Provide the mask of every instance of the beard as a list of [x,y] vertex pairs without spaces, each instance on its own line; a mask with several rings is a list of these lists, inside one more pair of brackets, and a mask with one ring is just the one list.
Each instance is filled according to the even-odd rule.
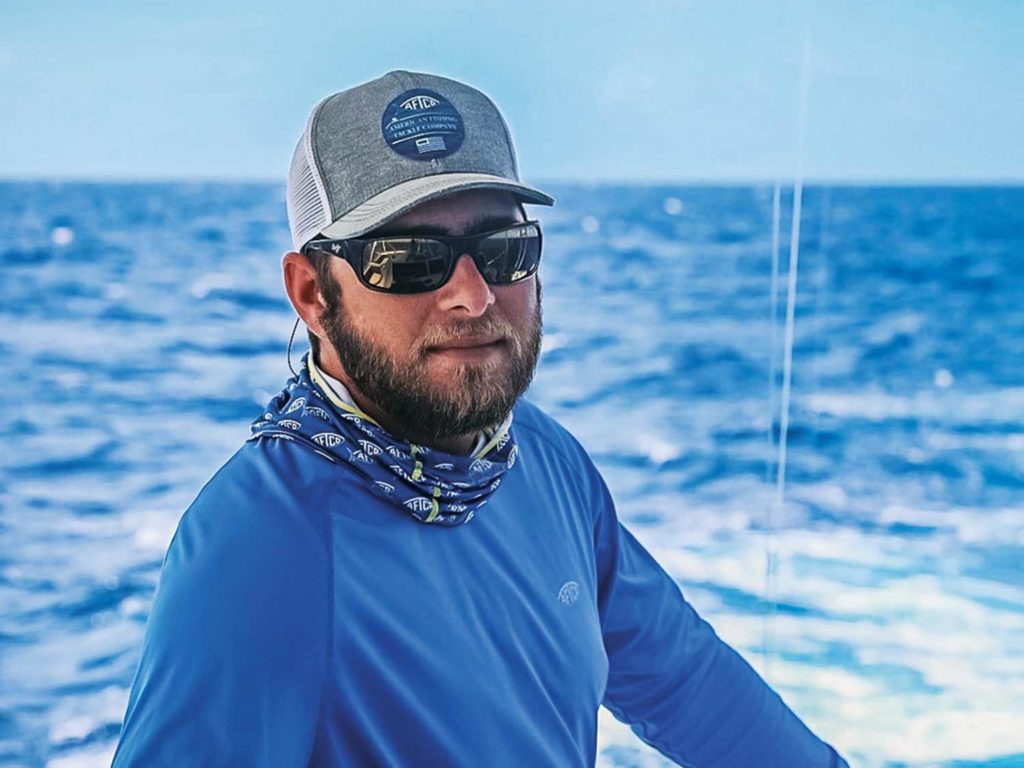
[[[406,358],[399,359],[357,329],[345,311],[338,283],[330,278],[320,289],[326,305],[320,320],[344,370],[361,393],[389,416],[404,433],[428,444],[479,432],[502,422],[531,383],[540,353],[542,330],[541,289],[538,278],[536,309],[527,326],[519,328],[490,314],[431,330],[414,344]],[[504,353],[499,360],[480,363],[458,363],[449,369],[443,382],[432,380],[428,367],[429,349],[469,335],[504,338]]]

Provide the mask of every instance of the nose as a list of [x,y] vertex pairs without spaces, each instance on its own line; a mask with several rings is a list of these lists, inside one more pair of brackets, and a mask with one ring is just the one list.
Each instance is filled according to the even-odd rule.
[[441,308],[459,312],[474,317],[482,315],[495,300],[495,296],[490,286],[484,279],[469,254],[462,254],[458,259],[453,273],[450,279],[439,291],[439,300]]

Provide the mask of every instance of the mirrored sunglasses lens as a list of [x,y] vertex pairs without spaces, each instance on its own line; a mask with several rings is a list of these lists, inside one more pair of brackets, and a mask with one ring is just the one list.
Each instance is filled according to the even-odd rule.
[[524,224],[494,234],[480,241],[477,263],[481,273],[489,283],[498,284],[513,283],[526,278],[535,273],[539,265],[541,252],[539,228],[532,224]]
[[449,262],[449,248],[441,242],[424,238],[383,238],[369,242],[364,246],[362,262],[362,276],[366,283],[373,287],[395,293],[415,293],[433,290],[440,286],[448,272]]

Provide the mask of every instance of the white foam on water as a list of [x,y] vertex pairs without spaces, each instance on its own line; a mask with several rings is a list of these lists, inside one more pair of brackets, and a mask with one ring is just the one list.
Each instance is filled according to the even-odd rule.
[[73,229],[66,226],[59,226],[51,229],[50,238],[52,243],[59,246],[66,246],[71,244],[75,238],[75,233]]
[[1024,387],[1007,387],[976,392],[956,392],[955,396],[932,390],[922,390],[910,396],[892,395],[876,388],[857,392],[838,392],[820,391],[806,395],[803,402],[816,412],[847,418],[863,418],[875,421],[906,417],[929,418],[948,423],[1024,422]]
[[956,507],[941,509],[925,509],[890,503],[881,509],[877,518],[879,522],[890,524],[903,524],[934,527],[953,535],[960,543],[983,544],[1024,545],[1024,513],[1019,507],[991,507],[983,509]]
[[953,386],[955,382],[954,376],[948,369],[940,368],[935,371],[933,381],[936,387],[947,389]]
[[167,510],[161,511],[151,510],[140,512],[135,518],[133,523],[134,531],[132,538],[133,544],[138,548],[152,553],[165,552],[171,542],[175,530],[182,514],[181,510]]
[[93,745],[77,749],[72,753],[49,759],[46,763],[46,768],[95,768],[99,766],[107,766],[111,764],[116,750],[116,741],[105,744]]
[[[997,433],[985,433],[975,434],[945,431],[935,429],[924,434],[923,442],[931,450],[974,450],[992,452],[999,454],[1008,454],[1007,458],[1015,461],[1024,473],[1024,431],[1001,431]],[[1005,429],[1013,429],[1008,424]]]
[[555,350],[568,346],[571,342],[571,338],[569,334],[563,333],[545,333],[542,337],[542,344],[541,355],[547,354]]
[[666,214],[674,216],[679,215],[683,210],[683,203],[679,198],[671,196],[664,200],[663,205],[663,209]]
[[[960,550],[928,537],[904,539],[881,532],[850,530],[777,530],[775,540],[779,558],[776,600],[818,612],[809,614],[776,613],[773,626],[773,659],[769,680],[814,730],[848,754],[847,745],[857,745],[858,765],[879,766],[889,761],[919,762],[980,759],[1024,750],[1024,732],[1020,728],[1020,714],[1024,709],[1024,689],[1007,681],[1024,681],[1024,588],[960,574],[965,563],[949,557]],[[761,541],[752,531],[724,541],[720,533],[682,550],[663,540],[663,531],[676,528],[659,524],[637,530],[638,536],[682,586],[685,595],[725,640],[739,649],[760,670],[760,656],[754,652],[763,638],[759,613],[741,613],[716,596],[717,588],[736,589],[757,598],[762,588]],[[945,512],[892,508],[885,513],[889,519],[930,520]],[[1006,533],[1010,516],[1016,511],[1019,530],[1019,510],[997,511],[984,536]],[[953,510],[961,521],[983,519],[982,510]],[[829,654],[834,646],[846,649],[836,658]],[[715,585],[688,589],[687,582]],[[607,736],[610,744],[617,738],[614,727]]]
[[[694,250],[692,244],[669,239],[667,240],[642,229],[635,229],[611,238],[607,241],[608,257],[611,262],[617,261],[619,254],[625,251],[642,252],[645,257],[656,259],[672,259],[675,266],[673,270],[681,279],[698,271],[698,266],[693,259]],[[634,274],[633,278],[639,278],[640,274]],[[653,273],[647,277],[654,278],[655,274]]]
[[624,753],[628,755],[630,768],[669,768],[676,765],[642,742],[633,734],[629,726],[616,719],[608,709],[601,707],[598,713],[597,768],[611,768],[624,765],[620,759],[612,760],[602,755],[606,748],[615,748],[620,756]]
[[885,346],[898,336],[917,334],[925,325],[928,319],[923,313],[911,312],[893,312],[886,315],[863,331],[863,339],[871,344],[878,346]]
[[153,601],[137,597],[129,597],[120,602],[118,610],[122,615],[142,619],[146,618],[151,607]]
[[238,281],[238,275],[230,273],[215,272],[205,274],[192,283],[190,288],[190,292],[193,297],[197,299],[204,299],[212,290],[236,288]]
[[121,283],[110,283],[105,290],[105,295],[108,300],[113,301],[118,301],[126,297],[127,293],[127,289],[125,285]]
[[633,442],[637,450],[648,457],[653,464],[659,465],[676,458],[682,454],[682,446],[657,434],[648,432],[633,433]]

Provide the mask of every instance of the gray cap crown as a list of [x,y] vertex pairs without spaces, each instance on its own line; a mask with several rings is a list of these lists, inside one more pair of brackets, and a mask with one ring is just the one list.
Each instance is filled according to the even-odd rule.
[[453,80],[429,74],[392,71],[375,80],[326,97],[313,110],[293,156],[287,190],[288,219],[296,251],[318,234],[334,238],[358,237],[425,201],[450,192],[479,188],[503,189],[513,193],[523,202],[550,205],[555,201],[543,192],[520,183],[514,149],[508,127],[494,103],[482,92]]

